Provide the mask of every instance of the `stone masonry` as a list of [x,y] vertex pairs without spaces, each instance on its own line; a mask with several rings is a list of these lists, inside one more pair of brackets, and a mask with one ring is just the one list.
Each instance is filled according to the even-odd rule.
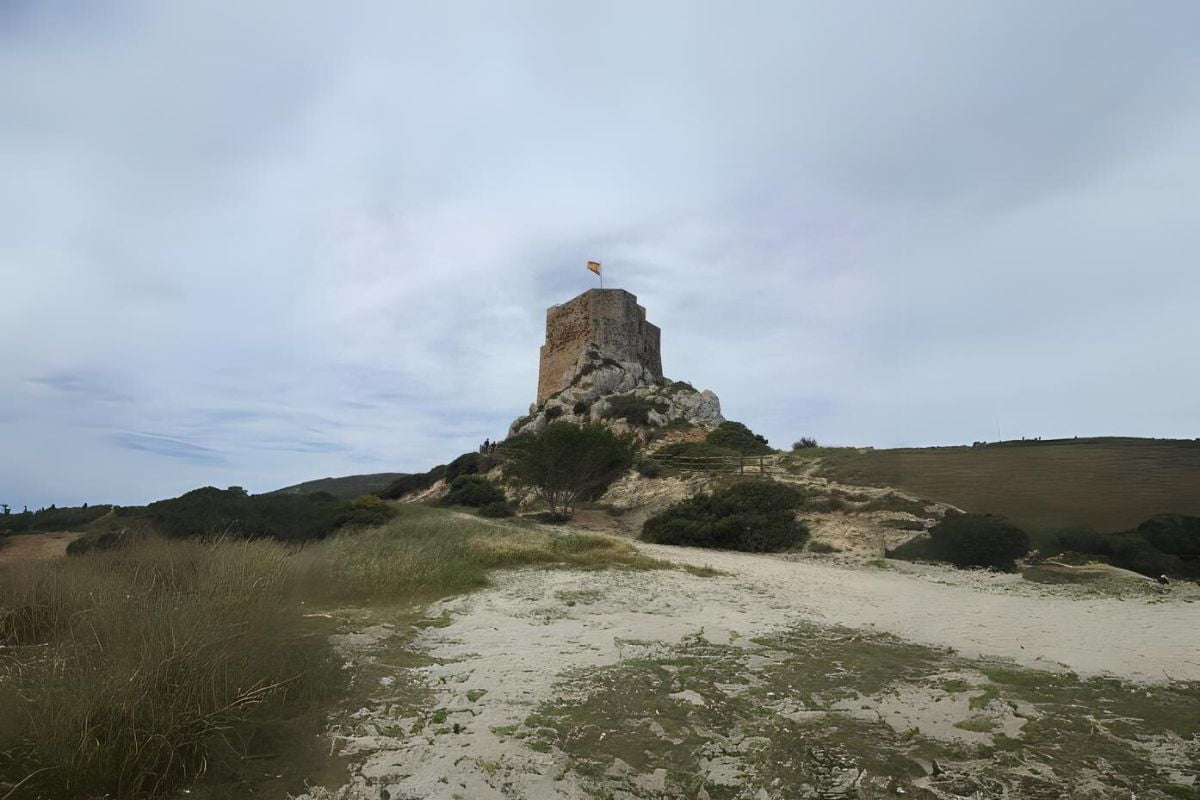
[[582,355],[589,350],[597,351],[604,358],[640,364],[657,378],[662,376],[660,344],[660,328],[646,321],[646,310],[638,304],[636,296],[622,289],[591,289],[564,303],[550,307],[547,312],[546,340],[541,349],[537,404],[541,405],[552,395],[566,388],[575,376],[574,371]]

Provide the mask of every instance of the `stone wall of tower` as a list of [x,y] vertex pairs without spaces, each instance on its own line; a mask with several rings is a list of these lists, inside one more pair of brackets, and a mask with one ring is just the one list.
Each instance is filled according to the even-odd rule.
[[618,361],[639,363],[660,378],[662,374],[659,328],[646,321],[646,310],[638,304],[636,296],[621,289],[592,289],[563,304],[550,307],[547,312],[546,340],[541,349],[537,402],[540,406],[547,398],[569,385],[581,356],[589,349],[597,350],[601,355]]

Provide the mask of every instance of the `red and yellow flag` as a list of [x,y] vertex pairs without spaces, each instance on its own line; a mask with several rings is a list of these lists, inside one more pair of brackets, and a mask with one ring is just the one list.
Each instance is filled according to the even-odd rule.
[[602,274],[601,273],[601,266],[600,262],[596,261],[587,261],[587,269],[598,275]]

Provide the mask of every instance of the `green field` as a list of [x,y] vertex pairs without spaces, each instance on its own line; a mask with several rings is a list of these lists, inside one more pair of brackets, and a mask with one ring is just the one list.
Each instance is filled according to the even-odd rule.
[[850,448],[819,448],[794,454],[798,461],[817,458],[816,473],[844,483],[891,486],[929,499],[946,502],[968,511],[1003,514],[1030,530],[1050,530],[1086,525],[1103,532],[1127,530],[1157,513],[1200,514],[1200,440],[1166,440],[1123,438],[1079,439],[1013,442],[973,447],[910,448],[889,450],[861,450]]

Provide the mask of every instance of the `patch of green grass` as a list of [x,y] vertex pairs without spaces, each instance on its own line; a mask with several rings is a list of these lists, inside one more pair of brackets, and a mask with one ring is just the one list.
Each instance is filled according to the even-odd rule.
[[[734,797],[745,788],[771,787],[772,796],[799,796],[806,790],[839,797],[844,776],[861,775],[858,790],[864,798],[890,796],[899,787],[920,797],[926,773],[919,763],[939,762],[938,786],[955,796],[1064,797],[1086,782],[1104,788],[1105,796],[1186,796],[1166,793],[1173,770],[1186,774],[1189,767],[1180,760],[1200,728],[1200,683],[1148,687],[1017,668],[1009,664],[970,660],[892,638],[848,630],[802,626],[786,633],[754,638],[755,647],[714,645],[697,635],[660,656],[628,660],[610,668],[571,677],[566,698],[544,705],[527,720],[537,750],[566,752],[571,770],[595,795],[638,792],[631,780],[609,770],[618,758],[640,775],[659,768],[667,770],[667,795],[693,796],[700,788],[694,781],[713,763],[733,764],[737,771],[729,787],[704,784],[711,798]],[[932,685],[957,694],[983,686],[953,728],[987,735],[990,745],[967,745],[921,733],[921,708],[913,706],[911,724],[886,724],[868,711],[906,687],[926,686],[929,675],[963,673]],[[1018,734],[1010,737],[998,732],[1007,709],[1019,709],[1026,718]],[[678,696],[686,691],[703,700],[697,705]]]
[[682,569],[692,575],[705,578],[723,576],[729,574],[708,565],[698,566],[684,564]]
[[990,702],[999,696],[999,692],[995,686],[984,686],[979,694],[971,697],[969,700],[969,708],[976,710],[986,708]]
[[975,732],[988,733],[994,730],[997,726],[996,722],[991,718],[986,716],[976,716],[964,720],[960,720],[953,723],[954,727],[963,730]]

